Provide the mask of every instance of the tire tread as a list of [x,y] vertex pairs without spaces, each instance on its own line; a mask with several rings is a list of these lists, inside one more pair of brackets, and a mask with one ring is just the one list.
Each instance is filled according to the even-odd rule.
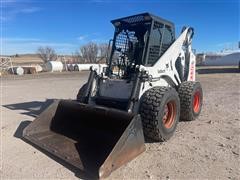
[[180,101],[180,117],[183,121],[184,120],[190,121],[195,119],[196,118],[192,112],[192,98],[193,92],[195,88],[197,85],[201,87],[200,83],[198,82],[188,81],[184,81],[180,86],[178,90]]
[[158,118],[157,118],[160,112],[160,104],[163,97],[165,93],[171,89],[172,88],[166,87],[154,87],[148,90],[147,90],[143,96],[143,98],[140,109],[140,115],[141,113],[143,127],[144,135],[147,136],[147,137],[157,141],[165,141],[168,140],[164,138],[159,130],[158,125],[159,123]]

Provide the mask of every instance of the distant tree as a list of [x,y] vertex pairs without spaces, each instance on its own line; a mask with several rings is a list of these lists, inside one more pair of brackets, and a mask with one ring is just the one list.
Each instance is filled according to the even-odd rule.
[[57,55],[55,51],[52,47],[47,46],[45,47],[39,47],[37,51],[37,53],[44,62],[53,61],[55,61],[57,59]]
[[78,50],[76,51],[74,52],[76,53],[72,53],[72,59],[74,63],[84,63],[85,61],[81,55],[81,54]]
[[85,61],[86,62],[92,63],[96,63],[97,59],[98,51],[98,47],[96,43],[91,42],[87,44],[80,47],[80,53],[82,57]]
[[106,43],[102,43],[98,45],[98,47],[99,55],[100,59],[105,58],[107,57],[108,49],[108,44]]

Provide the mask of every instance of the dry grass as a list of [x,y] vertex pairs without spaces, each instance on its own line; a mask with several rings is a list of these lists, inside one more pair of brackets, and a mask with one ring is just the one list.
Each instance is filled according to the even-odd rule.
[[43,61],[38,55],[34,54],[27,54],[25,55],[19,55],[19,57],[13,57],[12,60],[13,65],[19,65],[34,64],[41,64],[45,63]]

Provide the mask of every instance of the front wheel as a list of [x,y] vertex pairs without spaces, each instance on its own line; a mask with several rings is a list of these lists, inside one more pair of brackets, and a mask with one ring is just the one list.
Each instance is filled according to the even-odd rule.
[[157,141],[165,141],[171,138],[174,133],[178,123],[180,114],[180,104],[178,95],[175,89],[167,87],[155,87],[151,89],[146,91],[143,96],[142,99],[140,107],[140,114],[142,119],[143,129],[144,135],[147,137]]
[[198,117],[200,113],[202,108],[203,94],[202,88],[200,82],[186,81],[180,85],[180,86],[178,90],[180,99],[181,111],[180,115],[180,119],[188,121],[194,120]]

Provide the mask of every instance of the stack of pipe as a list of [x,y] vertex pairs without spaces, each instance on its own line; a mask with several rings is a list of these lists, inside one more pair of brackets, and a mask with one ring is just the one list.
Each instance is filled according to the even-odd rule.
[[10,70],[10,73],[17,75],[23,75],[24,73],[24,69],[22,67],[18,66],[19,67],[14,67],[8,70]]
[[46,71],[53,72],[62,72],[63,70],[63,63],[60,61],[50,61],[45,64],[46,70]]
[[91,66],[95,65],[93,64],[75,64],[74,69],[76,71],[80,71],[89,70]]

